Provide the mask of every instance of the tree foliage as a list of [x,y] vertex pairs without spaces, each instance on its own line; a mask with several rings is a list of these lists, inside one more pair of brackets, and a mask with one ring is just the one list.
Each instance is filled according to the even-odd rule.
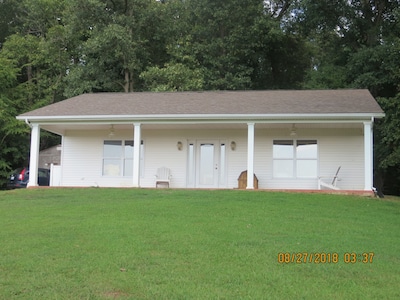
[[12,94],[11,89],[15,84],[17,80],[17,74],[18,70],[15,66],[16,62],[12,60],[2,57],[0,57],[0,135],[0,178],[5,178],[11,170],[13,164],[19,163],[20,161],[25,159],[26,152],[28,148],[28,142],[27,138],[29,133],[25,125],[15,119],[15,117],[18,112],[18,108],[12,100]]
[[140,75],[147,67],[157,63],[164,62],[165,50],[165,41],[164,26],[161,4],[154,1],[145,0],[107,1],[98,1],[94,0],[82,2],[78,0],[70,1],[65,23],[69,31],[69,36],[74,46],[73,55],[66,79],[66,96],[72,96],[85,92],[118,91],[131,92],[135,90],[141,90]]
[[[400,178],[399,129],[400,61],[398,57],[400,50],[400,0],[245,0],[55,0],[1,0],[0,5],[0,176],[0,185],[9,170],[24,163],[28,156],[29,128],[14,118],[18,114],[86,92],[178,91],[195,90],[296,89],[368,88],[385,110],[387,117],[376,125],[376,167],[387,192],[400,193],[400,184],[383,179]],[[49,134],[41,139],[46,146],[56,141]]]

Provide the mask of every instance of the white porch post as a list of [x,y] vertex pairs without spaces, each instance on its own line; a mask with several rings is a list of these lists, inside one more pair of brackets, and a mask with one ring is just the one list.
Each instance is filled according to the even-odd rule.
[[30,153],[29,174],[29,181],[27,187],[33,187],[38,186],[38,172],[39,156],[40,134],[40,128],[39,124],[31,124],[31,138]]
[[373,186],[373,139],[372,122],[364,122],[364,177],[365,175],[364,184],[364,190],[371,190]]
[[254,123],[248,123],[248,143],[247,164],[247,185],[246,189],[254,189],[254,179],[253,181],[254,175],[254,127]]
[[140,187],[140,159],[141,139],[141,124],[139,123],[135,123],[134,126],[134,144],[133,165],[133,187]]

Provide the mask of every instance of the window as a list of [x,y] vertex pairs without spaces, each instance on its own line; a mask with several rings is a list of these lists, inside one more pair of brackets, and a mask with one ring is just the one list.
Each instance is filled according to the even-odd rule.
[[275,178],[317,178],[318,149],[316,140],[299,140],[295,141],[291,140],[275,140],[273,143],[273,173]]
[[194,143],[189,143],[188,154],[188,184],[187,182],[188,187],[194,187],[195,185],[195,152]]
[[225,166],[226,156],[226,147],[225,143],[221,143],[220,146],[220,156],[219,163],[220,161],[219,172],[219,185],[221,186],[225,185],[226,173],[225,175],[226,164]]
[[[123,141],[119,140],[105,140],[103,146],[103,176],[133,176],[133,160],[134,144],[133,140],[127,140]],[[143,140],[141,143],[141,152],[140,163],[143,164]]]

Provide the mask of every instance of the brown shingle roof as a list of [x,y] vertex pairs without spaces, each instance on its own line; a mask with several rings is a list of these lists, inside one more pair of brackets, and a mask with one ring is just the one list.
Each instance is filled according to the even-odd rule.
[[114,115],[128,116],[149,115],[192,115],[211,114],[216,115],[227,114],[243,115],[300,114],[358,114],[362,113],[383,114],[382,110],[368,90],[272,90],[270,91],[216,91],[194,92],[171,92],[157,93],[147,92],[125,93],[108,93],[84,94],[20,115],[19,118],[32,117],[101,116]]

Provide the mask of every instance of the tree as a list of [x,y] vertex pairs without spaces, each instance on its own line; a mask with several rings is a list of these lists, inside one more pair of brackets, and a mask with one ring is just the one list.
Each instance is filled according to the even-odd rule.
[[377,130],[375,130],[375,139],[378,139],[379,143],[376,143],[375,147],[376,159],[376,173],[375,175],[377,186],[380,190],[389,194],[400,195],[400,173],[399,169],[400,163],[400,92],[396,97],[386,98],[377,98],[380,104],[386,113],[386,117],[382,121],[378,122]]
[[17,15],[19,14],[20,6],[21,2],[16,0],[2,0],[0,3],[0,50],[2,47],[2,45],[7,37],[15,32],[16,27],[18,26],[18,22]]
[[131,92],[135,90],[141,90],[140,73],[155,63],[162,62],[164,45],[163,24],[160,12],[162,4],[154,1],[142,0],[118,1],[101,1],[93,0],[89,2],[76,1],[71,1],[67,11],[72,17],[65,21],[69,29],[70,39],[74,41],[74,49],[72,53],[72,64],[69,69],[66,80],[68,88],[65,94],[68,97],[85,92],[114,91]]
[[188,72],[202,77],[202,88],[206,90],[223,90],[281,88],[294,88],[299,86],[305,75],[305,71],[308,66],[308,50],[305,44],[294,34],[286,33],[281,30],[279,21],[286,9],[286,4],[274,6],[274,11],[280,10],[277,16],[269,14],[263,2],[258,0],[246,1],[233,0],[227,1],[212,1],[208,0],[198,1],[191,0],[187,1],[168,1],[167,10],[172,21],[169,26],[174,29],[174,34],[170,34],[168,52],[170,59],[165,66],[159,66],[142,76],[154,86],[160,76],[164,78],[159,88],[164,89],[168,74],[173,75],[167,86],[177,86],[174,82],[178,71],[182,70],[181,77]]
[[144,82],[144,86],[147,90],[159,92],[166,91],[192,91],[203,90],[205,84],[204,79],[204,75],[202,69],[195,69],[193,70],[189,67],[181,63],[168,64],[167,62],[162,68],[158,67],[154,67],[148,68],[148,70],[141,73],[141,78]]
[[[0,131],[0,185],[4,185],[8,172],[17,166],[26,165],[29,151],[29,128],[24,124],[16,120],[15,116],[32,109],[60,100],[62,92],[61,78],[65,73],[65,61],[69,59],[63,54],[65,47],[60,36],[62,29],[56,17],[60,14],[55,8],[63,1],[24,1],[20,3],[15,2],[16,6],[14,12],[19,11],[9,21],[10,25],[9,32],[16,32],[5,39],[0,52]],[[49,134],[43,134],[42,143],[54,143],[54,137]],[[41,15],[42,9],[49,9],[45,15]]]
[[6,179],[15,164],[19,163],[23,159],[26,152],[28,143],[25,144],[27,129],[23,124],[15,119],[17,108],[11,99],[11,94],[9,88],[15,85],[17,78],[18,68],[15,67],[15,62],[9,59],[0,56],[0,187],[4,187],[6,183]]
[[378,0],[374,1],[354,0],[317,1],[307,0],[295,1],[292,11],[295,16],[289,23],[285,24],[290,31],[300,32],[313,48],[312,57],[312,64],[309,69],[308,79],[303,85],[308,88],[333,88],[357,86],[359,82],[355,79],[360,72],[353,67],[355,61],[360,61],[361,56],[367,56],[376,51],[381,52],[380,48],[384,45],[391,36],[398,36],[399,30],[396,26],[398,18],[398,9],[400,1],[394,1]]

